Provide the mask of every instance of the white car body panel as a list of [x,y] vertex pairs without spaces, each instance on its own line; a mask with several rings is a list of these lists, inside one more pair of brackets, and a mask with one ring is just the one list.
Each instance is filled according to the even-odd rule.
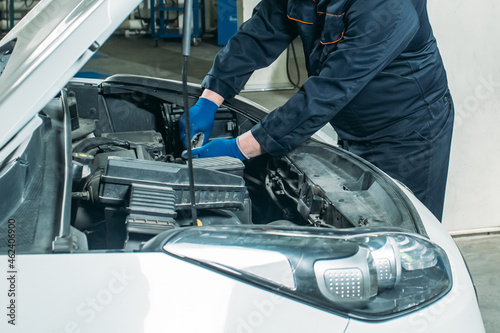
[[8,64],[0,78],[0,113],[2,117],[0,124],[0,149],[4,147],[66,84],[91,57],[97,49],[89,50],[92,45],[98,46],[103,44],[106,40],[127,16],[142,0],[48,0],[41,2],[8,34],[2,40],[0,47],[17,38],[16,45]]
[[[18,318],[15,326],[8,325],[4,319],[0,325],[0,332],[42,332],[46,333],[105,332],[229,332],[233,333],[266,332],[299,332],[324,331],[334,333],[343,333],[349,320],[265,291],[201,267],[183,261],[162,253],[114,253],[96,254],[48,255],[18,255]],[[1,279],[0,290],[7,290],[7,279]]]
[[[463,262],[454,262],[457,257],[450,257],[454,278],[453,287],[449,294],[437,302],[412,314],[383,322],[367,322],[344,318],[280,296],[162,253],[101,253],[97,254],[26,255],[18,256],[17,312],[16,327],[2,322],[7,332],[107,332],[112,331],[135,332],[299,332],[310,331],[345,332],[433,332],[440,333],[444,331],[481,333],[482,322],[474,292]],[[8,290],[8,280],[1,279],[0,290]],[[2,255],[1,260],[7,263],[7,257]],[[444,249],[453,252],[453,247]]]

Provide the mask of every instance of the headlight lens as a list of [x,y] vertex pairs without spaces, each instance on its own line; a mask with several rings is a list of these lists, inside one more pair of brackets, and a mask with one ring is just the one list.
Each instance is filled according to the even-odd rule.
[[245,281],[326,310],[361,319],[380,320],[391,318],[422,307],[441,298],[451,289],[451,270],[445,252],[439,247],[421,236],[398,230],[390,230],[371,232],[364,230],[341,231],[315,228],[255,227],[238,226],[234,227],[211,227],[191,228],[173,231],[163,248],[170,254],[200,263]]

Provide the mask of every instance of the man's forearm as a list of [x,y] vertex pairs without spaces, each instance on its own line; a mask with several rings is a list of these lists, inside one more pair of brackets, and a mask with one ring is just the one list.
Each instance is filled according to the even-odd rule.
[[205,98],[213,102],[219,106],[224,102],[224,98],[222,96],[215,92],[209,89],[205,89],[202,94],[201,97],[201,98]]
[[261,146],[254,137],[250,130],[237,137],[237,141],[238,147],[242,153],[246,158],[250,158],[255,157],[261,155],[265,153]]

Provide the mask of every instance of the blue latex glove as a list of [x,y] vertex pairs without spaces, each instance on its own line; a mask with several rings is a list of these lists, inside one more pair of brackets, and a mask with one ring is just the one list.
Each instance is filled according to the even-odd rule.
[[193,157],[197,157],[204,158],[209,157],[228,156],[240,159],[242,161],[246,159],[238,147],[235,139],[215,139],[211,141],[207,144],[199,148],[193,149],[192,152]]
[[[217,104],[209,100],[204,98],[200,98],[194,106],[189,109],[189,113],[191,126],[191,139],[198,133],[203,133],[203,144],[207,143],[213,129],[214,121],[215,114],[218,108]],[[187,147],[186,136],[186,127],[184,114],[179,118],[180,138],[183,143],[185,148]]]

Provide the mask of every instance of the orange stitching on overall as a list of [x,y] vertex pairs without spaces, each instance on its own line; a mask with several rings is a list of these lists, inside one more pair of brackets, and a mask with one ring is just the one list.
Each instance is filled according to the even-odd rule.
[[316,12],[319,14],[323,14],[334,17],[341,17],[345,15],[345,13],[343,13],[339,15],[330,14],[325,12],[318,12],[320,11]]
[[288,18],[295,21],[306,24],[313,25],[313,23],[309,22],[302,21],[291,17],[288,15],[287,16]]
[[321,42],[321,41],[319,42],[323,45],[334,44],[340,41],[340,39],[341,41],[344,35],[344,34],[343,32],[341,36],[338,40],[330,42]]

